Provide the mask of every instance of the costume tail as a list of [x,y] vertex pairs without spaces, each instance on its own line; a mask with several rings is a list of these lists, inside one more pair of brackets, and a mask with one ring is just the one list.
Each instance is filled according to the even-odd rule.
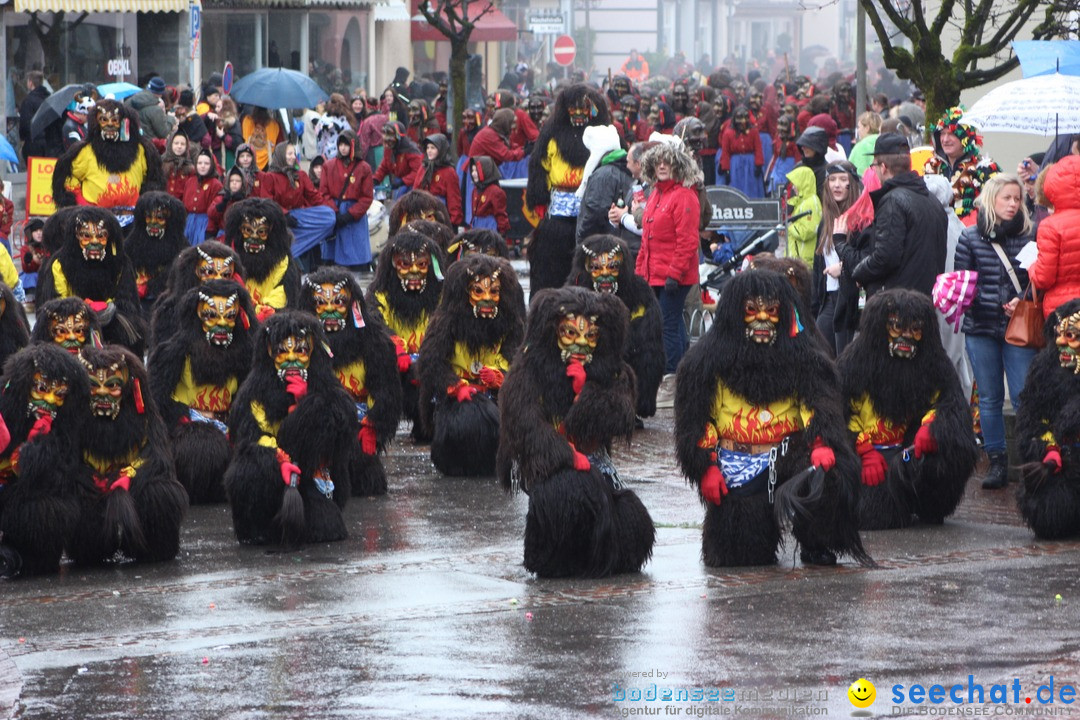
[[281,530],[281,544],[286,547],[293,547],[299,544],[303,534],[305,523],[305,517],[303,501],[297,485],[290,485],[285,491],[280,509],[273,519],[273,524]]
[[131,550],[136,558],[147,554],[147,545],[140,519],[133,500],[129,492],[121,487],[109,492],[106,498],[104,520],[102,527],[104,547],[109,547],[114,543],[118,534],[121,546]]

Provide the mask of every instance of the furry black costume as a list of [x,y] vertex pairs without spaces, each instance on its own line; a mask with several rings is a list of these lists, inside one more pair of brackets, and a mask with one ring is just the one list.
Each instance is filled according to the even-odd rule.
[[0,282],[0,367],[15,353],[29,344],[30,340],[29,325],[23,306],[14,296],[11,290],[4,284]]
[[57,298],[37,307],[36,312],[36,323],[31,336],[31,343],[54,343],[76,357],[84,346],[101,346],[101,328],[96,314],[79,297]]
[[[739,274],[726,285],[709,332],[687,351],[677,371],[675,414],[676,451],[684,475],[700,490],[706,510],[703,532],[703,560],[709,567],[774,564],[781,541],[781,522],[787,521],[794,506],[793,535],[801,545],[804,563],[835,564],[837,554],[850,554],[862,563],[873,563],[863,549],[857,528],[856,509],[859,463],[845,425],[836,370],[824,350],[802,325],[796,293],[784,277],[770,271],[750,270]],[[816,469],[806,476],[801,472],[812,466]]]
[[397,352],[389,330],[375,312],[369,312],[361,289],[353,274],[343,267],[324,267],[304,279],[299,303],[300,309],[312,313],[320,320],[332,353],[332,366],[338,379],[355,403],[360,431],[350,450],[349,473],[352,494],[358,496],[386,494],[387,489],[386,473],[377,453],[385,450],[395,436],[401,413],[402,395],[396,358]]
[[98,564],[111,561],[118,552],[127,558],[139,561],[161,561],[174,559],[178,552],[180,525],[188,506],[186,494],[176,478],[163,424],[152,397],[147,393],[148,381],[142,362],[123,347],[109,346],[104,348],[85,347],[78,356],[90,380],[90,402],[80,409],[84,416],[79,437],[80,462],[75,478],[79,514],[72,540],[67,549],[69,556],[78,564]]
[[890,529],[910,525],[913,514],[928,523],[939,523],[954,512],[962,498],[967,480],[975,468],[976,453],[970,408],[937,331],[936,311],[928,297],[913,291],[896,289],[877,293],[866,304],[855,340],[845,349],[838,361],[849,429],[855,434],[856,449],[862,461],[862,480],[858,508],[860,529]]
[[389,228],[391,235],[398,233],[410,222],[416,220],[426,220],[440,223],[453,230],[448,209],[443,201],[434,195],[424,190],[414,189],[406,193],[394,203],[391,209],[389,219]]
[[474,254],[481,254],[509,259],[509,252],[506,241],[497,232],[486,229],[470,229],[456,235],[446,248],[447,258],[447,263],[452,264],[463,257]]
[[634,371],[637,381],[636,413],[639,418],[655,416],[657,390],[664,374],[665,358],[661,310],[655,294],[645,281],[635,273],[629,262],[632,256],[625,242],[611,235],[594,235],[585,239],[575,252],[573,266],[565,284],[614,294],[624,303],[630,315],[629,335],[624,358]]
[[235,204],[226,217],[225,228],[225,242],[235,250],[246,274],[246,285],[261,323],[279,309],[296,307],[300,289],[301,271],[291,252],[292,236],[287,227],[285,215],[279,206],[271,200],[260,198],[249,198]]
[[1016,415],[1015,436],[1022,460],[1021,483],[1017,498],[1021,515],[1038,538],[1057,539],[1080,534],[1080,376],[1077,359],[1080,354],[1080,299],[1074,299],[1056,308],[1045,321],[1047,345],[1031,363]]
[[244,271],[238,255],[232,248],[216,241],[205,241],[199,245],[186,248],[178,257],[171,267],[165,288],[155,303],[150,330],[150,344],[152,348],[172,337],[176,330],[175,313],[177,304],[188,290],[216,279],[230,279],[244,286]]
[[58,207],[87,204],[109,209],[119,217],[123,226],[130,225],[134,208],[142,192],[165,189],[161,158],[148,137],[141,136],[137,112],[122,103],[109,99],[99,101],[88,117],[89,126],[87,139],[72,145],[56,162],[52,181],[53,199]]
[[582,140],[584,128],[590,125],[607,125],[611,122],[606,102],[600,93],[584,83],[567,87],[558,94],[550,118],[542,127],[529,161],[526,201],[528,207],[543,214],[543,218],[534,232],[528,248],[531,289],[534,293],[543,288],[561,286],[570,270],[574,253],[576,224],[580,199],[574,194],[582,179],[584,167],[590,155]]
[[240,389],[230,414],[230,432],[236,451],[225,477],[225,487],[229,498],[236,535],[241,543],[281,542],[285,547],[300,542],[325,542],[345,539],[347,532],[341,511],[350,493],[347,483],[350,447],[359,430],[355,404],[334,375],[321,325],[315,317],[288,309],[273,315],[257,333],[251,372]]
[[0,576],[57,572],[62,553],[71,536],[78,515],[72,479],[77,465],[80,425],[89,402],[87,375],[77,359],[53,344],[30,345],[12,356],[4,366],[4,384],[0,400],[0,416],[6,426],[7,440],[0,447]]
[[492,475],[499,435],[498,392],[524,334],[525,309],[523,292],[512,267],[506,260],[485,255],[472,255],[464,258],[450,267],[439,306],[431,321],[420,354],[418,371],[420,382],[419,423],[424,433],[432,437],[431,458],[436,468],[445,475],[460,476]]
[[185,225],[187,213],[182,202],[166,192],[149,192],[141,195],[134,209],[134,223],[125,241],[124,249],[134,269],[137,292],[143,308],[144,315],[148,320],[154,302],[164,291],[171,266],[177,258],[189,245],[185,235]]
[[106,209],[83,207],[65,216],[60,230],[64,238],[62,246],[40,270],[36,299],[39,305],[55,298],[76,297],[84,299],[97,314],[102,326],[102,335],[105,342],[124,346],[141,358],[145,346],[146,325],[142,317],[132,267],[124,252],[122,232],[116,217]]
[[439,303],[443,282],[441,267],[445,266],[445,259],[437,243],[424,235],[404,229],[389,239],[381,253],[381,259],[367,293],[367,305],[380,316],[391,332],[397,349],[397,359],[402,389],[402,415],[412,423],[412,437],[419,441],[431,440],[418,421],[418,380],[413,363],[417,360],[429,322]]
[[244,287],[231,280],[217,279],[190,289],[179,299],[174,318],[178,331],[151,351],[148,364],[151,370],[150,390],[170,435],[177,476],[193,504],[224,502],[225,496],[222,480],[232,454],[226,423],[235,397],[250,368],[257,322],[253,305]]
[[615,437],[630,438],[634,427],[634,375],[623,359],[628,319],[626,307],[611,295],[570,287],[540,291],[532,298],[526,342],[514,360],[500,397],[501,428],[497,462],[499,475],[506,488],[515,480],[529,496],[524,549],[524,567],[542,577],[599,577],[622,572],[637,572],[650,557],[655,536],[652,520],[636,494],[622,487],[608,455]]

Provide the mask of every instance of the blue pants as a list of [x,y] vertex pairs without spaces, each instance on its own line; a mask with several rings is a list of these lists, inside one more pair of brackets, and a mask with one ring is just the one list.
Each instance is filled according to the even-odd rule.
[[680,285],[673,293],[669,293],[664,287],[652,287],[661,307],[663,327],[663,343],[666,356],[666,363],[665,374],[675,373],[679,363],[687,347],[686,327],[683,318],[683,310],[687,296],[692,286],[686,285]]
[[298,224],[292,230],[294,237],[292,252],[293,256],[298,258],[333,234],[336,221],[336,213],[330,207],[323,205],[318,205],[313,207],[292,209],[288,214],[296,220]]
[[208,224],[208,215],[201,213],[188,213],[185,228],[185,235],[191,246],[200,245],[205,239],[205,234]]
[[1033,349],[1017,347],[995,337],[966,335],[966,347],[979,393],[979,406],[985,451],[989,452],[1004,452],[1006,448],[1005,429],[1003,414],[1004,387],[1006,379],[1013,407],[1019,409],[1019,396],[1024,385],[1029,366],[1038,352]]

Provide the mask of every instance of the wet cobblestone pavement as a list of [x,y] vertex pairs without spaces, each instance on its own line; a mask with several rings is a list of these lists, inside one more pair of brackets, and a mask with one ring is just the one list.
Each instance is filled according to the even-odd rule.
[[[537,581],[520,567],[526,497],[504,493],[493,479],[442,479],[402,432],[389,457],[390,493],[382,498],[352,500],[346,511],[350,539],[281,554],[236,544],[226,506],[193,508],[185,524],[181,557],[171,564],[82,570],[68,567],[60,576],[0,584],[0,718],[564,718],[629,716],[631,709],[660,716],[852,716],[846,687],[861,676],[878,685],[870,716],[917,715],[891,704],[892,685],[968,683],[968,674],[983,687],[1020,680],[1020,703],[1005,706],[923,705],[922,711],[1070,711],[1073,706],[1025,704],[1041,683],[1080,684],[1080,542],[1038,542],[1019,522],[1011,492],[984,492],[973,479],[959,512],[942,526],[863,534],[866,546],[881,567],[805,568],[789,544],[777,567],[713,571],[699,560],[701,509],[695,495],[677,474],[671,444],[671,411],[661,411],[628,447],[616,447],[615,461],[659,526],[655,555],[642,574],[598,580]],[[674,691],[670,701],[630,699],[651,689]],[[675,699],[696,689],[721,696],[716,702]]]

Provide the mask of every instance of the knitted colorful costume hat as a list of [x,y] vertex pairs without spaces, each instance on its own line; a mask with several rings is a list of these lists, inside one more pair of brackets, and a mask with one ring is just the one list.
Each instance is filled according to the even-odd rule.
[[948,109],[938,121],[935,127],[937,133],[948,132],[956,136],[961,142],[965,155],[975,157],[979,155],[983,139],[972,125],[963,122],[964,108],[959,105]]

